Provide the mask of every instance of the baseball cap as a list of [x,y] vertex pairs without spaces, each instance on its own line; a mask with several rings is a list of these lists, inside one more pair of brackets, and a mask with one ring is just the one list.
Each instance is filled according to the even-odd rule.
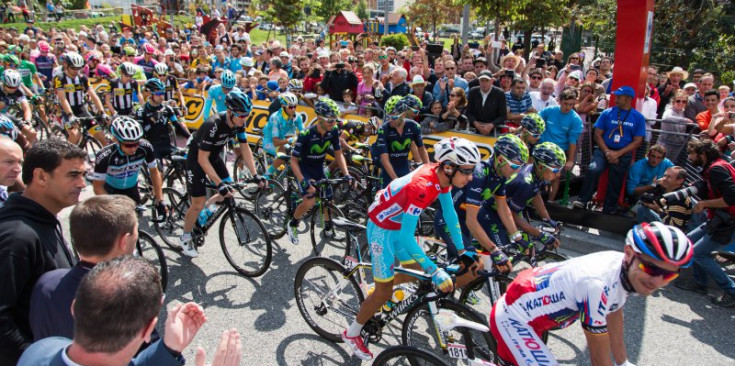
[[626,96],[635,97],[635,92],[632,87],[628,86],[622,86],[613,92],[614,95],[619,96]]
[[684,89],[686,89],[691,87],[697,89],[697,85],[693,83],[690,82],[690,83],[685,84],[683,88]]
[[482,70],[478,76],[478,79],[485,79],[492,80],[493,78],[493,76],[491,72],[487,70]]
[[278,55],[281,57],[285,57],[290,58],[290,56],[288,52],[287,51],[283,51]]

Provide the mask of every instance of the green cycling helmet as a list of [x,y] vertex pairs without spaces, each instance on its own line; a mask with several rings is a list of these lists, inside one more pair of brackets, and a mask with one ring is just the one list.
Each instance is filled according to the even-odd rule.
[[337,118],[340,114],[339,108],[335,101],[329,98],[323,98],[315,103],[315,113],[319,116],[327,118]]
[[534,149],[532,155],[536,163],[539,163],[553,169],[561,169],[566,163],[566,156],[564,150],[553,142],[544,142],[534,146]]
[[403,98],[400,96],[396,95],[391,97],[386,101],[384,108],[385,113],[390,115],[393,111],[396,105]]
[[411,94],[409,94],[402,98],[404,102],[406,102],[410,108],[415,110],[419,110],[423,108],[423,104],[420,98],[415,95]]
[[20,59],[16,56],[12,54],[6,54],[3,58],[3,62],[16,65],[16,66],[20,65]]
[[528,161],[529,153],[527,146],[517,135],[510,134],[506,134],[498,138],[493,147],[495,152],[503,156],[513,163],[522,164]]
[[523,117],[520,123],[523,128],[531,134],[535,135],[539,135],[543,134],[545,130],[546,124],[542,117],[536,113],[530,113]]

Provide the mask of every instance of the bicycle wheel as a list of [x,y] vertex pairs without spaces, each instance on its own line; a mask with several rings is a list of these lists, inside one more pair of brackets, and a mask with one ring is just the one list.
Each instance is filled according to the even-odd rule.
[[[474,359],[497,363],[496,344],[489,332],[483,332],[473,329],[461,327],[456,327],[451,330],[440,330],[430,313],[428,302],[415,308],[405,316],[402,331],[402,341],[404,345],[414,346],[438,355],[447,362],[453,365],[467,363],[468,352],[474,353]],[[452,299],[444,298],[436,302],[437,308],[441,310],[448,310],[453,312],[464,319],[484,325],[488,325],[486,319],[470,308]],[[437,338],[439,334],[443,336],[447,346],[446,350],[440,349],[440,343]]]
[[499,275],[490,279],[489,285],[493,287],[488,287],[487,279],[480,277],[474,280],[461,289],[459,298],[459,302],[470,307],[474,310],[481,314],[489,314],[494,303],[499,299],[501,295],[505,293],[513,279],[503,275]]
[[184,193],[186,192],[187,182],[185,167],[181,167],[170,162],[167,165],[163,174],[163,177],[165,177],[165,187],[169,187],[174,189],[179,192]]
[[81,147],[86,151],[87,155],[87,162],[90,166],[94,167],[97,154],[102,149],[102,145],[95,138],[91,136],[84,136],[81,140],[83,144]]
[[281,184],[270,179],[266,187],[260,190],[255,200],[255,212],[269,231],[269,233],[274,240],[283,237],[286,233],[285,223],[289,216],[287,204],[287,199],[285,190]]
[[164,292],[167,290],[168,271],[165,254],[159,245],[158,245],[153,237],[145,231],[139,230],[138,234],[139,236],[136,246],[135,255],[139,256],[147,260],[158,269],[161,279],[161,285]]
[[237,272],[247,277],[258,277],[265,273],[269,266],[272,258],[272,245],[271,240],[262,222],[251,212],[241,207],[235,206],[228,211],[220,222],[219,234],[221,247],[227,260]]
[[168,203],[170,210],[166,218],[162,222],[158,222],[157,210],[153,210],[153,221],[156,231],[163,242],[171,249],[177,251],[181,251],[179,244],[179,238],[183,233],[184,217],[190,205],[189,204],[188,198],[173,188],[167,187],[163,189],[163,200]]
[[[233,177],[236,181],[240,181],[241,178],[245,176],[249,169],[245,166],[241,156],[238,155],[234,163],[233,168]],[[258,186],[253,184],[246,187],[237,189],[240,194],[245,200],[250,201],[254,201],[259,193],[259,189]],[[240,168],[240,164],[244,164],[242,168]]]
[[554,263],[564,261],[570,259],[565,256],[556,252],[551,251],[547,251],[537,255],[535,258],[535,264],[530,262],[527,257],[523,257],[523,259],[513,265],[513,272],[518,273],[525,269],[542,266],[549,263]]
[[346,277],[346,269],[339,263],[331,259],[319,257],[313,257],[302,264],[299,268],[295,277],[294,288],[294,293],[297,305],[302,316],[309,326],[322,337],[333,342],[342,342],[341,334],[355,318],[364,299],[362,291],[353,276]]
[[417,366],[448,366],[449,364],[436,355],[421,349],[411,346],[400,345],[391,347],[380,353],[371,365],[378,366],[406,365]]
[[32,120],[33,126],[34,128],[37,132],[37,138],[39,141],[48,139],[51,135],[51,133],[48,127],[41,120],[37,115],[34,115],[34,117]]
[[315,205],[310,220],[310,235],[313,251],[315,255],[332,258],[338,260],[342,260],[345,251],[342,233],[333,229],[331,233],[324,232],[324,225],[328,218],[337,217],[344,217],[341,210],[329,202],[322,200],[319,204]]

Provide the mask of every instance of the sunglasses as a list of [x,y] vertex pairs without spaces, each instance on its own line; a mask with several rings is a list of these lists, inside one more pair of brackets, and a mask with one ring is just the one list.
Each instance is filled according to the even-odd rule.
[[399,115],[387,115],[387,118],[391,120],[398,120],[401,116],[401,114],[397,114]]
[[456,168],[457,172],[458,172],[466,176],[471,176],[473,173],[474,172],[474,168],[462,168],[458,167]]
[[541,80],[544,79],[540,76],[531,76],[531,79],[534,80]]
[[553,173],[559,173],[557,172],[561,171],[561,167],[557,168],[551,167],[545,164],[540,164],[540,165],[549,170]]
[[167,93],[164,91],[160,91],[158,92],[153,92],[153,95],[156,96],[163,96]]
[[240,118],[247,118],[250,114],[251,113],[245,112],[241,113],[237,112],[233,112],[234,116]]
[[675,103],[687,103],[687,100],[675,100]]
[[386,59],[389,57],[387,56],[379,56],[378,59]]
[[445,67],[446,70],[455,70],[455,67]]
[[340,119],[337,118],[325,118],[324,120],[328,123],[330,124],[335,123]]
[[125,148],[137,148],[139,146],[139,142],[135,142],[133,143],[124,143],[121,145]]
[[659,267],[651,263],[644,260],[640,254],[636,253],[635,257],[636,257],[639,262],[638,266],[643,272],[652,277],[661,276],[664,281],[668,282],[678,277],[679,275],[679,270],[675,271],[670,271]]
[[285,108],[292,110],[296,109],[296,106],[288,106]]
[[503,159],[511,168],[511,169],[516,170],[520,169],[523,165],[522,163],[520,164],[510,161],[509,159],[501,155]]
[[81,67],[70,67],[71,71],[72,70],[78,71],[82,69]]
[[530,136],[531,137],[536,138],[540,138],[541,134],[542,133],[533,133],[529,131],[524,129],[524,132]]

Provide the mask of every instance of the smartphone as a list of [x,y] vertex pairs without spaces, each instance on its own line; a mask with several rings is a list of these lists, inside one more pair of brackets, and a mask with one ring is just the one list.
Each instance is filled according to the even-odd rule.
[[570,65],[570,70],[576,71],[577,70],[581,70],[581,65]]

